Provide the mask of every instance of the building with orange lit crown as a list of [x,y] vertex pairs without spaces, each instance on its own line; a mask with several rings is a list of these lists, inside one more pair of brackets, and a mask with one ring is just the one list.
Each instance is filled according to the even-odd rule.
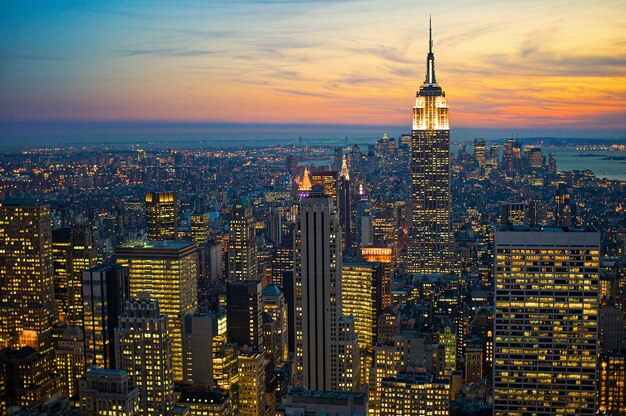
[[405,269],[410,273],[449,273],[453,271],[453,235],[450,223],[451,208],[450,203],[450,164],[449,160],[450,144],[450,134],[448,116],[448,105],[444,92],[436,80],[431,26],[429,49],[425,82],[417,92],[413,114],[410,160],[410,167],[412,187],[412,236],[408,249],[406,265]]
[[148,240],[158,241],[167,240],[176,240],[178,237],[178,202],[176,196],[173,192],[148,192],[145,199],[146,205],[146,233]]

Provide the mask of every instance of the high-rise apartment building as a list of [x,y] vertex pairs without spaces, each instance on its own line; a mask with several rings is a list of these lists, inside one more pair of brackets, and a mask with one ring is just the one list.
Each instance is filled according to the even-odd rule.
[[474,157],[479,167],[482,167],[485,163],[486,156],[485,153],[485,140],[482,138],[475,138],[473,148],[474,146]]
[[197,283],[198,257],[195,243],[164,241],[159,242],[149,241],[129,243],[119,246],[116,251],[117,263],[128,269],[129,277],[130,296],[137,298],[141,292],[149,292],[152,299],[158,300],[161,312],[168,316],[169,329],[172,340],[172,363],[175,382],[183,382],[182,320],[185,315],[196,312],[197,306]]
[[130,297],[128,269],[116,264],[101,265],[82,272],[84,311],[85,350],[86,366],[96,365],[101,368],[113,368],[115,364],[114,330],[118,324],[118,317],[122,313],[126,302]]
[[146,219],[146,233],[148,240],[161,241],[170,241],[178,239],[178,201],[174,192],[148,192],[145,199]]
[[115,331],[116,361],[116,369],[127,371],[132,382],[139,390],[139,397],[141,414],[148,416],[166,416],[173,404],[172,344],[168,328],[168,317],[161,313],[158,300],[153,299],[146,293],[141,293],[138,298],[131,298],[126,304],[125,311],[119,318],[119,324]]
[[[271,331],[264,330],[264,344],[275,346],[275,348],[265,348],[266,356],[274,359],[276,365],[279,365],[288,360],[288,331],[287,306],[284,294],[276,284],[270,284],[263,291],[263,303],[264,313],[268,314],[272,324],[270,325]],[[263,327],[267,328],[268,326],[265,322]],[[269,336],[273,340],[266,340]]]
[[252,206],[246,198],[240,198],[235,205],[231,213],[231,218],[229,222],[228,261],[228,276],[229,280],[257,280],[259,277],[258,273],[257,250],[255,223]]
[[445,93],[436,81],[434,55],[432,49],[433,44],[431,30],[425,82],[417,93],[413,114],[412,138],[410,157],[410,170],[412,186],[412,234],[408,249],[406,269],[409,273],[450,273],[454,270],[453,253],[453,234],[450,222],[451,211],[450,202],[450,135],[448,115],[448,106]]
[[494,402],[494,415],[555,415],[560,414],[595,415],[596,390],[597,328],[598,310],[600,234],[593,228],[580,229],[563,227],[499,226],[495,233],[495,301],[493,374]]
[[[339,348],[339,335],[342,307],[342,294],[341,279],[342,261],[340,252],[341,244],[341,234],[338,217],[334,208],[332,197],[324,193],[321,185],[315,185],[309,194],[305,194],[300,201],[299,218],[295,235],[294,265],[295,269],[294,284],[295,326],[295,361],[294,365],[295,385],[316,390],[340,390],[340,380],[347,372],[340,373],[340,364],[351,368],[350,375],[354,376],[358,374],[358,359],[354,362],[338,362]],[[348,334],[350,329],[349,325],[341,329],[346,330],[341,339],[353,339],[356,344],[356,334]],[[358,345],[354,346],[353,351],[358,349]]]
[[57,312],[54,294],[52,259],[51,219],[49,206],[31,200],[13,199],[0,203],[0,251],[2,259],[0,265],[0,346],[18,348],[25,346],[30,346],[42,354],[44,358],[52,360],[53,345],[52,340],[52,327],[57,318]]

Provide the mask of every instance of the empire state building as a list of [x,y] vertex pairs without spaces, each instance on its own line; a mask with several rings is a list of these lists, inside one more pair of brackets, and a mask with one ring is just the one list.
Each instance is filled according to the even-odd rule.
[[450,273],[454,270],[453,253],[453,236],[450,224],[450,136],[447,101],[443,90],[436,82],[431,23],[429,31],[429,49],[425,81],[417,93],[413,113],[410,164],[412,187],[412,231],[406,266],[406,271],[410,273]]

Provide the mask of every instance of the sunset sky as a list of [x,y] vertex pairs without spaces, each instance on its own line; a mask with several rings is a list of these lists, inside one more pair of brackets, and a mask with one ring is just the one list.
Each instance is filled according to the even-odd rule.
[[0,121],[60,120],[97,121],[141,121],[409,125],[414,95],[424,78],[428,38],[428,15],[432,14],[437,77],[449,98],[451,127],[480,128],[587,129],[626,132],[626,1],[480,1],[352,0],[339,1],[305,0],[145,1],[17,1],[0,2]]

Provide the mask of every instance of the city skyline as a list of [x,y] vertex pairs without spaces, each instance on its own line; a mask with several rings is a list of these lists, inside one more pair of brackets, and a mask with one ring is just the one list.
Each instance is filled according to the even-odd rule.
[[439,78],[455,96],[450,104],[454,112],[453,125],[460,129],[531,130],[533,135],[560,135],[575,132],[597,136],[623,136],[626,107],[624,30],[620,25],[626,12],[619,2],[602,3],[602,8],[589,3],[484,2],[479,10],[460,1],[450,5],[425,5],[399,0],[391,2],[353,1],[338,2],[316,1],[251,1],[168,4],[138,3],[133,5],[49,2],[44,8],[33,2],[4,5],[0,75],[2,124],[34,121],[127,121],[203,123],[253,123],[388,126],[410,126],[410,119],[404,110],[424,73],[422,52],[428,43],[428,14],[432,14],[435,43],[441,67]]

